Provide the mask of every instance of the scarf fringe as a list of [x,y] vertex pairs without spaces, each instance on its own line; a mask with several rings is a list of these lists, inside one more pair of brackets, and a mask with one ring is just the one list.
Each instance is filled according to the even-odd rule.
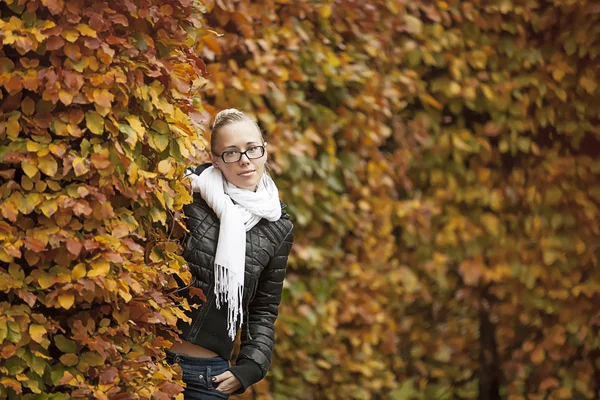
[[243,321],[243,303],[242,299],[243,293],[243,285],[240,285],[235,278],[235,274],[223,265],[215,264],[215,283],[214,290],[216,297],[216,304],[218,309],[220,309],[222,304],[226,302],[228,306],[228,336],[234,341],[237,333],[237,321]]

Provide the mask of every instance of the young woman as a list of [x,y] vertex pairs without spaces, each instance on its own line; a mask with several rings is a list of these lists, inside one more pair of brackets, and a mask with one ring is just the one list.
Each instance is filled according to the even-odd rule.
[[[176,342],[167,353],[169,362],[179,364],[183,371],[183,379],[186,384],[185,399],[225,399],[231,394],[241,394],[251,385],[265,377],[269,368],[274,344],[274,323],[277,317],[288,256],[293,242],[293,224],[279,199],[277,187],[265,170],[267,158],[267,146],[256,123],[243,113],[233,108],[218,113],[212,126],[211,141],[212,164],[200,165],[191,176],[195,202],[185,207],[189,230],[183,255],[188,262],[193,277],[192,286],[201,288],[206,298],[205,302],[185,291],[190,303],[202,305],[190,311],[191,323],[179,322],[182,342]],[[229,364],[237,331],[242,327],[240,351],[235,366]]]

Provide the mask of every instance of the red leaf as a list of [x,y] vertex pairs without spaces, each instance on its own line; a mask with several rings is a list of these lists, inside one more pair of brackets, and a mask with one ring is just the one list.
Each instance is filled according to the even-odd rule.
[[18,297],[25,301],[30,307],[34,306],[37,300],[37,296],[30,292],[21,289],[17,291],[17,293]]
[[79,200],[73,207],[73,211],[75,215],[79,216],[83,215],[88,216],[92,213],[92,210],[88,202],[84,200]]
[[5,88],[9,93],[10,94],[14,94],[18,92],[22,89],[22,83],[18,75],[14,74],[13,74],[5,84],[4,86]]
[[104,255],[104,259],[113,263],[118,264],[123,263],[124,261],[123,257],[120,254],[111,252]]
[[46,45],[46,49],[49,51],[53,51],[59,49],[64,45],[65,41],[59,36],[51,36],[48,40]]
[[118,375],[118,371],[117,368],[113,367],[109,367],[109,368],[101,372],[99,377],[100,379],[100,384],[106,385],[109,384],[114,383],[115,379]]
[[74,238],[68,238],[66,244],[67,242],[67,248],[69,252],[76,256],[79,256],[83,246],[79,240]]
[[25,247],[35,252],[41,252],[45,250],[46,246],[43,242],[33,237],[29,236],[26,236],[24,240]]
[[64,1],[62,0],[42,0],[42,4],[47,7],[52,14],[55,15],[61,14],[64,8]]

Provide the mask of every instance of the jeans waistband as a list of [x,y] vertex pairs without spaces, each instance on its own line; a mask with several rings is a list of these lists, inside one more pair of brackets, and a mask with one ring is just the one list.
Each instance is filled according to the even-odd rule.
[[173,358],[174,362],[178,363],[182,362],[189,365],[206,366],[219,366],[225,364],[229,365],[229,362],[221,356],[210,358],[205,358],[195,357],[173,352],[169,350],[166,350],[167,357]]

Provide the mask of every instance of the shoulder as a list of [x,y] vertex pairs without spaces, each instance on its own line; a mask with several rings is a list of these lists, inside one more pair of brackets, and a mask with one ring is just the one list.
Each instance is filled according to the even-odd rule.
[[288,232],[293,230],[293,223],[290,216],[287,212],[286,208],[288,208],[286,204],[280,201],[282,211],[280,219],[274,222],[279,223],[284,227],[287,228]]
[[264,225],[263,225],[265,233],[274,244],[278,247],[286,240],[291,242],[293,235],[293,228],[294,226],[289,214],[286,211],[286,203],[281,202],[282,209],[282,213],[280,218],[276,221],[265,221]]
[[[192,210],[197,209],[198,211],[202,210],[207,212],[209,208],[206,202],[199,193],[193,193],[193,202],[183,207],[187,210]],[[191,174],[200,175],[204,170],[213,165],[210,163],[205,163],[195,167],[191,167],[187,168],[186,176],[189,176]]]
[[212,163],[205,163],[196,167],[188,168],[188,171],[194,173],[194,174],[199,175],[205,170],[211,166],[212,166]]

